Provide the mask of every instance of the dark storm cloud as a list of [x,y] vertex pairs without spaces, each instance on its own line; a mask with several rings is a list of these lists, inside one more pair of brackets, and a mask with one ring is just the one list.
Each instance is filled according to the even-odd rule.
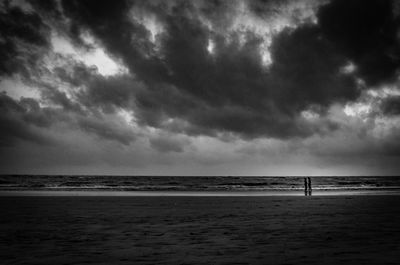
[[4,1],[1,7],[0,16],[0,75],[10,75],[17,72],[26,75],[28,75],[29,70],[34,67],[37,61],[44,53],[44,49],[49,47],[48,37],[49,29],[37,13],[26,13],[18,7],[10,6],[9,1]]
[[[114,121],[113,117],[105,117],[102,113],[97,111],[98,108],[103,108],[100,106],[92,107],[91,105],[84,105],[85,102],[77,103],[68,98],[66,94],[53,87],[49,86],[42,94],[42,98],[48,102],[59,106],[62,108],[56,110],[52,109],[54,118],[57,117],[52,123],[57,123],[61,119],[85,132],[94,134],[103,139],[113,140],[125,145],[128,145],[136,139],[136,136],[129,126],[125,126],[117,121]],[[106,113],[114,111],[109,111],[105,101],[102,101],[103,107]],[[85,109],[81,107],[85,106]],[[97,96],[101,93],[97,94]]]
[[[399,3],[386,0],[298,0],[211,0],[188,1],[184,0],[137,0],[100,1],[96,0],[24,1],[0,1],[0,81],[1,89],[8,92],[0,95],[0,152],[3,163],[0,170],[42,171],[89,173],[119,172],[140,174],[144,172],[220,174],[234,173],[271,174],[289,172],[293,174],[322,172],[336,174],[333,169],[357,166],[384,172],[394,172],[399,167],[396,158],[400,155],[398,127],[399,99],[383,90],[386,86],[395,90],[399,67]],[[103,67],[112,58],[115,64]],[[248,153],[239,152],[251,146]]]
[[158,80],[161,78],[166,78],[166,69],[163,64],[162,60],[152,55],[154,46],[148,41],[150,33],[145,29],[143,25],[133,23],[129,17],[129,12],[131,5],[126,1],[115,1],[117,2],[87,0],[89,1],[62,1],[63,8],[66,15],[72,18],[71,31],[77,32],[76,37],[80,38],[79,34],[84,30],[89,29],[98,38],[102,41],[102,43],[110,54],[119,58],[130,68],[133,73],[141,76],[141,78],[149,82]]
[[126,109],[133,109],[134,97],[138,90],[144,86],[129,75],[122,75],[106,77],[99,75],[93,75],[86,83],[86,90],[78,94],[78,100],[87,107],[94,109],[98,108],[107,113],[113,112],[121,108]]
[[383,113],[387,115],[400,115],[400,96],[392,96],[394,97],[389,97],[384,99],[382,102],[381,106],[380,106]]
[[[157,53],[153,44],[149,40],[149,32],[140,24],[129,18],[130,5],[124,2],[100,4],[96,1],[64,1],[63,6],[66,14],[82,27],[81,30],[88,29],[99,38],[112,55],[122,59],[136,77],[146,85],[146,89],[133,93],[135,84],[129,89],[126,82],[114,80],[115,86],[111,89],[109,80],[104,80],[104,84],[97,82],[95,91],[99,92],[88,98],[97,104],[108,105],[112,104],[123,107],[130,97],[135,97],[138,118],[140,123],[158,127],[165,125],[164,119],[172,118],[187,121],[184,131],[195,134],[200,133],[213,134],[219,131],[236,133],[245,137],[271,136],[283,138],[309,135],[319,131],[317,126],[307,126],[306,122],[300,120],[299,112],[312,107],[316,110],[321,110],[338,100],[354,100],[358,93],[352,77],[340,74],[339,69],[346,63],[346,59],[342,56],[324,40],[320,40],[318,29],[304,27],[294,31],[286,30],[274,38],[272,53],[273,63],[269,71],[262,64],[260,53],[262,39],[250,31],[245,33],[245,42],[241,43],[242,33],[236,32],[231,33],[229,42],[223,36],[209,30],[193,12],[199,10],[189,2],[178,2],[167,13],[153,4],[141,11],[155,13],[165,29],[165,33],[160,37],[161,45]],[[210,54],[206,47],[211,39],[215,44],[215,54]],[[217,3],[217,9],[222,5]],[[141,7],[146,6],[141,2]]]
[[61,13],[59,9],[57,1],[51,0],[30,0],[29,3],[36,11],[45,13],[50,14],[53,16],[60,18],[61,14]]
[[[131,73],[109,77],[100,76],[95,70],[76,64],[71,71],[59,67],[54,71],[61,80],[72,85],[85,87],[76,96],[76,102],[71,102],[64,93],[54,89],[42,93],[43,99],[50,101],[68,111],[84,117],[99,111],[98,115],[115,113],[120,109],[133,110],[139,125],[146,125],[191,135],[217,135],[221,133],[234,133],[244,138],[265,137],[285,138],[302,137],[337,129],[338,125],[324,118],[325,112],[333,103],[351,101],[358,98],[362,88],[354,80],[361,77],[369,86],[392,81],[396,76],[398,68],[398,16],[393,12],[392,1],[370,1],[332,1],[321,7],[317,13],[318,24],[302,23],[296,28],[286,28],[273,36],[270,51],[272,62],[267,68],[262,62],[263,36],[248,30],[220,32],[232,19],[232,11],[238,2],[226,1],[124,1],[63,0],[61,4],[63,12],[62,16],[56,5],[46,2],[40,3],[33,2],[32,6],[41,14],[46,13],[56,19],[67,18],[68,35],[74,38],[74,43],[83,43],[82,34],[88,31],[98,40],[110,56],[121,60]],[[247,1],[248,9],[258,17],[273,16],[292,1]],[[17,38],[32,38],[26,42],[44,46],[48,44],[39,31],[34,31],[30,27],[19,29],[17,23],[9,34],[16,34]],[[155,42],[151,41],[151,33],[138,18],[138,14],[144,16],[154,16],[164,29]],[[116,135],[116,139],[123,143],[131,141],[125,134],[118,135],[115,130],[101,134],[97,122],[81,127],[106,138]],[[317,122],[307,121],[300,113],[309,109],[323,117]],[[341,69],[351,61],[356,65],[355,73],[344,73]],[[42,23],[39,16],[18,11],[19,17],[36,16],[37,27],[41,29]],[[211,40],[215,46],[211,54],[207,48]],[[8,11],[6,16],[17,16],[12,11]],[[212,27],[204,23],[204,19],[211,21]],[[27,33],[17,35],[19,31]]]
[[352,76],[341,73],[339,69],[346,64],[346,57],[339,53],[335,46],[324,38],[319,29],[313,25],[309,26],[305,25],[294,30],[286,29],[276,36],[272,44],[271,50],[273,63],[271,67],[271,74],[274,78],[275,83],[273,88],[275,101],[279,102],[282,109],[288,112],[297,112],[310,106],[326,107],[335,102],[341,101],[354,100],[359,96],[359,91]]
[[400,19],[398,11],[398,5],[396,9],[396,1],[386,0],[354,0],[350,1],[344,0],[335,0],[319,9],[318,18],[320,28],[325,37],[340,49],[341,52],[357,65],[357,74],[362,78],[370,85],[377,85],[384,83],[391,82],[397,78],[400,64],[400,37],[399,33]]
[[23,140],[35,142],[41,144],[47,144],[52,141],[44,135],[37,127],[45,127],[49,125],[48,119],[45,113],[38,115],[39,104],[35,101],[30,99],[22,99],[18,103],[4,93],[0,93],[0,146],[11,146],[18,140]]
[[83,85],[91,78],[95,75],[97,75],[97,69],[94,67],[89,67],[85,66],[82,62],[76,62],[72,60],[68,60],[68,67],[55,67],[53,70],[55,75],[62,81],[70,84],[74,87],[78,87]]
[[0,108],[1,112],[0,116],[1,132],[0,138],[1,140],[0,145],[12,145],[18,140],[26,140],[41,144],[55,144],[56,142],[46,130],[55,125],[65,123],[71,128],[76,128],[85,132],[96,135],[101,138],[115,141],[125,145],[128,145],[136,139],[136,135],[132,132],[131,128],[111,119],[84,111],[74,103],[70,101],[65,94],[59,91],[54,88],[48,87],[44,94],[43,99],[60,106],[63,108],[45,107],[41,107],[37,100],[30,98],[22,98],[18,101],[11,98],[4,93],[0,93]]
[[106,139],[116,141],[124,145],[128,145],[136,139],[136,136],[133,131],[117,123],[108,120],[103,118],[98,119],[91,117],[84,117],[80,116],[82,117],[78,117],[77,121],[80,129],[86,132],[92,133],[98,136],[102,139]]

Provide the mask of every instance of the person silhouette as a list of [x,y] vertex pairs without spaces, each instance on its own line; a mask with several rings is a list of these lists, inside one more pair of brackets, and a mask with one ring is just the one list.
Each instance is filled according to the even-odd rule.
[[308,194],[308,181],[306,177],[304,179],[304,191],[306,197]]
[[312,194],[311,178],[309,177],[305,177],[304,180],[304,186],[305,196],[311,196]]

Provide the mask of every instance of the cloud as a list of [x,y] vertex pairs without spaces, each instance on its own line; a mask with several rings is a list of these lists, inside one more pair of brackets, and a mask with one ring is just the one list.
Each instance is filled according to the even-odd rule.
[[339,53],[332,44],[323,38],[318,28],[314,25],[305,25],[292,30],[288,29],[281,32],[274,40],[271,47],[273,64],[271,66],[271,74],[275,80],[274,89],[275,97],[274,101],[278,103],[284,111],[291,112],[298,112],[307,108],[307,106],[328,107],[335,102],[342,102],[354,100],[359,96],[359,90],[353,77],[349,75],[342,74],[339,70],[346,62],[346,57]]
[[[210,7],[177,1],[172,8],[162,10],[156,1],[147,5],[141,2],[133,7],[123,1],[115,5],[99,4],[95,1],[64,1],[63,6],[66,13],[81,31],[90,30],[102,43],[108,52],[124,61],[134,78],[116,78],[93,81],[96,85],[90,84],[89,91],[95,91],[89,99],[95,105],[111,107],[115,106],[132,108],[133,104],[139,123],[163,129],[170,128],[168,119],[183,121],[180,130],[188,134],[202,134],[215,135],[219,132],[232,132],[246,138],[261,137],[285,138],[298,136],[303,137],[322,132],[317,127],[302,119],[299,113],[310,108],[322,110],[337,101],[355,100],[359,93],[353,77],[339,73],[339,69],[345,65],[346,59],[326,41],[320,39],[320,33],[316,25],[304,26],[294,30],[284,30],[273,39],[271,50],[272,64],[267,70],[260,55],[263,39],[252,31],[224,33],[214,31],[204,24],[201,11]],[[159,37],[159,48],[149,40],[149,30],[143,25],[129,18],[131,8],[140,8],[141,12],[154,15],[163,24],[163,31]],[[207,48],[210,39],[214,44],[214,51],[211,55]],[[213,21],[220,21],[215,17],[224,16],[223,12],[216,12],[212,17]],[[217,4],[215,8],[227,7],[231,9],[231,5]],[[115,28],[124,33],[116,34]],[[87,100],[86,105],[92,104]]]
[[66,95],[54,89],[53,91],[48,93],[53,103],[60,103],[63,108],[55,107],[41,107],[37,100],[30,98],[22,98],[18,101],[11,98],[4,93],[0,93],[0,100],[1,116],[0,116],[2,132],[1,139],[1,145],[13,145],[19,140],[26,140],[41,144],[57,144],[56,139],[52,139],[50,130],[56,130],[58,125],[62,127],[66,125],[69,130],[74,129],[78,129],[101,138],[115,141],[127,146],[136,139],[136,134],[132,126],[120,117],[116,115],[96,114],[84,112],[67,98]]
[[320,29],[324,36],[334,45],[338,48],[343,55],[356,64],[358,76],[362,78],[368,85],[375,86],[384,83],[390,83],[397,79],[400,62],[400,40],[398,32],[400,24],[400,19],[398,11],[395,7],[397,1],[385,0],[354,0],[350,1],[342,0],[333,0],[328,4],[320,8],[317,15]]
[[[280,1],[159,1],[123,1],[63,0],[58,1],[5,2],[1,4],[0,31],[0,79],[1,91],[8,91],[0,96],[1,146],[21,148],[22,143],[31,142],[38,154],[38,143],[57,149],[64,136],[73,142],[74,137],[91,144],[103,142],[96,151],[98,161],[103,159],[101,153],[108,148],[130,150],[115,157],[105,155],[104,160],[119,166],[118,161],[135,148],[146,155],[134,155],[136,166],[152,160],[167,165],[174,159],[219,167],[224,163],[236,163],[245,157],[248,169],[252,167],[252,156],[260,163],[264,157],[271,159],[270,164],[287,158],[291,161],[325,157],[348,157],[387,157],[398,156],[398,96],[392,95],[372,99],[364,96],[369,92],[378,92],[385,87],[398,87],[399,61],[399,8],[394,1],[384,0]],[[97,65],[113,61],[113,71],[102,71]],[[206,147],[215,143],[233,154],[223,155],[224,151]],[[134,163],[126,158],[124,165]],[[210,144],[201,141],[210,138]],[[29,85],[34,93],[28,94]],[[263,170],[259,163],[258,172]]]
[[34,13],[26,13],[20,8],[10,5],[7,0],[2,6],[0,13],[0,30],[1,34],[0,49],[0,58],[1,62],[0,67],[0,75],[11,75],[14,73],[18,72],[25,75],[29,75],[29,70],[33,68],[38,59],[44,54],[49,45],[48,39],[49,29],[38,14]]
[[143,89],[144,85],[140,82],[128,75],[121,75],[106,77],[95,74],[90,77],[85,83],[86,89],[78,93],[78,99],[80,103],[87,107],[95,109],[101,109],[107,113],[116,111],[118,109],[134,109],[135,95],[139,90]]
[[150,138],[149,140],[151,147],[162,153],[173,152],[182,152],[184,151],[184,147],[189,144],[189,142],[186,138],[181,139],[175,136],[174,138],[172,135],[158,135],[158,136]]
[[53,141],[40,129],[49,125],[48,118],[45,113],[37,114],[36,111],[39,107],[37,102],[31,99],[23,98],[19,102],[15,101],[4,93],[0,93],[0,146],[12,146],[19,140],[29,141],[41,144],[49,144]]
[[387,115],[400,115],[400,96],[395,96],[391,97],[388,97],[383,100],[380,107],[383,113]]
[[[285,8],[306,12],[307,7],[316,8],[317,4],[302,3],[297,6],[290,2],[243,2],[239,5],[226,2],[196,2],[174,1],[168,4],[157,1],[141,1],[134,3],[122,0],[117,3],[88,1],[61,1],[63,16],[68,18],[69,23],[59,22],[76,43],[84,43],[84,34],[92,34],[110,56],[122,61],[129,69],[129,73],[105,77],[81,63],[72,62],[73,68],[56,67],[54,71],[60,79],[72,86],[84,86],[76,95],[76,102],[71,105],[65,94],[56,91],[43,93],[45,98],[70,110],[77,111],[87,108],[109,113],[124,109],[132,110],[139,124],[167,130],[173,130],[191,135],[218,135],[222,133],[233,133],[247,139],[262,137],[282,138],[305,137],[337,129],[338,125],[326,119],[319,119],[320,124],[304,119],[300,113],[310,110],[323,117],[332,104],[356,100],[360,95],[362,88],[356,78],[364,78],[368,84],[377,84],[378,80],[388,82],[392,79],[397,69],[394,31],[398,17],[392,13],[389,2],[368,1],[362,8],[358,21],[354,22],[351,15],[361,3],[356,0],[348,2],[333,1],[320,7],[316,13],[318,25],[306,19],[296,27],[288,27],[273,34],[269,48],[271,63],[266,66],[262,56],[265,45],[264,37],[248,28],[230,27],[229,31],[222,32],[219,23],[234,23],[228,15],[241,10],[258,17],[284,13]],[[45,13],[53,19],[62,20],[57,6],[49,4],[41,6],[33,5],[41,15]],[[147,24],[134,16],[152,17],[162,28],[157,35],[157,41],[151,39],[152,33]],[[38,32],[30,37],[30,42],[45,45],[48,41]],[[339,12],[351,27],[342,27],[339,32],[335,27]],[[363,42],[353,36],[366,24],[369,33],[377,37],[370,41],[365,32],[356,34]],[[350,61],[355,64],[355,73],[341,71]],[[368,75],[368,68],[375,64],[373,74],[381,77]],[[36,13],[28,14],[18,11],[19,16],[34,16]],[[40,16],[36,15],[36,24],[43,24]],[[207,50],[210,40],[213,44],[213,52]],[[391,67],[377,67],[383,63]],[[303,17],[311,17],[310,11]],[[364,63],[364,57],[372,60]],[[373,15],[375,7],[378,13]]]
[[78,117],[77,122],[80,129],[86,132],[95,134],[96,135],[103,139],[113,140],[125,145],[128,145],[136,139],[136,135],[133,129],[128,126],[130,125],[125,124],[124,121],[119,121],[112,117],[107,118],[105,117]]

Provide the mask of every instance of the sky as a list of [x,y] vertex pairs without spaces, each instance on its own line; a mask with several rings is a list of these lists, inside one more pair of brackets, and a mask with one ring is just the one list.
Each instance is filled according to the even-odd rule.
[[200,0],[195,1],[177,0],[100,1],[95,0],[0,0],[0,174],[205,175],[263,175],[268,176],[305,175],[398,175],[400,170],[400,3],[388,0]]

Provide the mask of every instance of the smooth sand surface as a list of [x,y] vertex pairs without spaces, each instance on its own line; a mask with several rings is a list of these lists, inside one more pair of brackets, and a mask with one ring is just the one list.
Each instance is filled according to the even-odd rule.
[[246,197],[134,197],[112,196],[106,197],[90,196],[4,197],[0,198],[0,264],[7,264],[358,264],[400,264],[400,196],[318,196],[310,197],[288,196]]

